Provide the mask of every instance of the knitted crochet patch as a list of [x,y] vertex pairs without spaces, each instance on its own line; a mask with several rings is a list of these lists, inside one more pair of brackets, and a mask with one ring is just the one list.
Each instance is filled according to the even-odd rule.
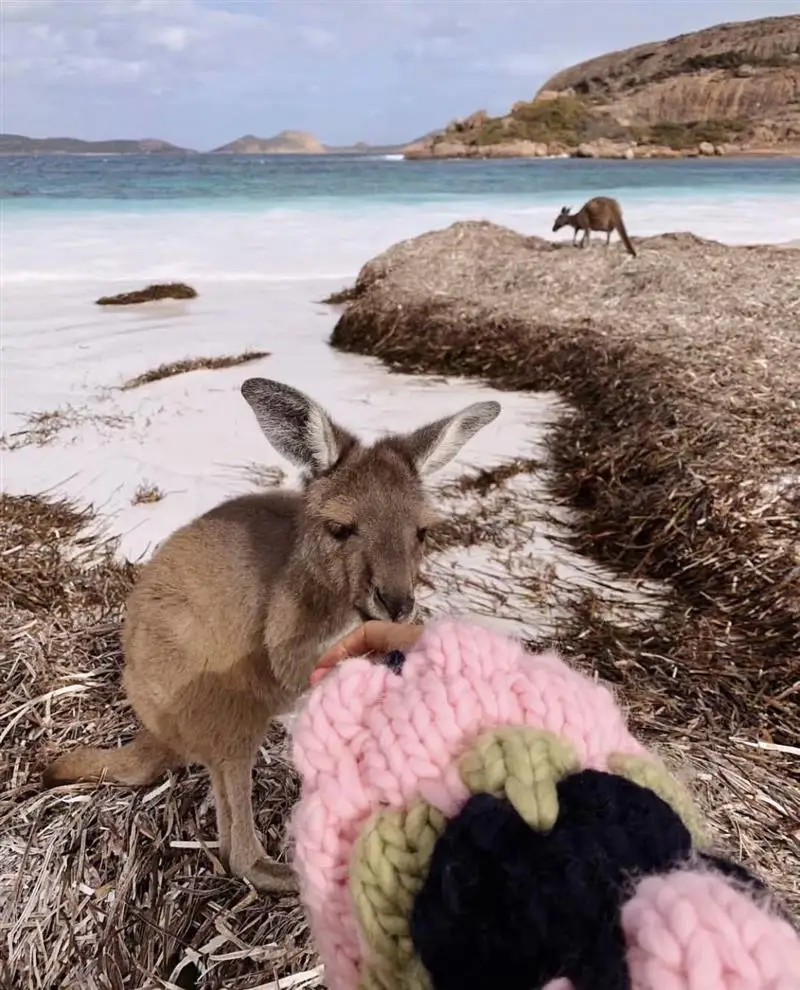
[[790,925],[768,911],[757,880],[743,868],[708,853],[700,816],[685,788],[630,733],[610,691],[567,665],[555,653],[527,654],[516,641],[470,623],[444,622],[429,626],[413,651],[376,665],[364,659],[349,660],[326,676],[310,696],[295,725],[293,748],[303,787],[294,818],[295,859],[303,900],[331,990],[515,990],[800,990],[800,940]]

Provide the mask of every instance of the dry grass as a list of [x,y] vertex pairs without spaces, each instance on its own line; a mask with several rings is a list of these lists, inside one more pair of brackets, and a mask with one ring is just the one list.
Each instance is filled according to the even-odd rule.
[[96,300],[96,304],[102,306],[139,304],[151,301],[167,299],[182,300],[196,298],[198,294],[194,288],[183,283],[166,283],[152,284],[143,289],[111,296],[105,296]]
[[[0,499],[0,675],[4,688],[0,702],[0,947],[0,985],[36,990],[113,990],[168,987],[238,990],[265,985],[284,973],[311,970],[315,964],[301,910],[293,898],[273,903],[218,870],[213,851],[215,832],[213,806],[205,772],[190,768],[144,793],[111,786],[62,788],[43,793],[38,782],[42,768],[57,753],[81,741],[112,745],[132,732],[135,721],[120,688],[119,620],[135,568],[115,562],[111,548],[81,535],[92,517],[65,504],[3,495]],[[254,777],[255,808],[269,848],[278,854],[283,840],[285,816],[297,793],[297,779],[285,756],[282,731],[277,727],[265,744]]]
[[[278,990],[275,980],[294,973],[297,988],[322,984],[302,911],[292,897],[276,903],[252,891],[244,882],[223,875],[215,858],[215,821],[207,774],[194,767],[143,791],[88,784],[41,792],[39,774],[52,756],[80,742],[111,746],[131,735],[136,723],[121,690],[120,617],[136,568],[116,562],[111,544],[99,545],[86,533],[93,516],[63,503],[5,496],[0,499],[0,672],[4,686],[0,710],[0,908],[0,985],[35,990],[147,990],[177,986],[183,990]],[[800,788],[787,779],[792,755],[751,749],[722,735],[710,745],[692,723],[677,733],[670,713],[651,706],[659,691],[631,691],[632,717],[691,775],[725,847],[759,868],[790,905],[800,906],[794,832],[800,822]],[[528,489],[540,464],[524,459],[451,485],[442,495],[457,520],[432,535],[440,563],[429,561],[428,574],[445,602],[452,599],[468,568],[453,576],[442,561],[449,549],[497,544],[497,556],[516,555],[526,544],[525,500],[513,485],[522,481]],[[254,776],[254,807],[270,853],[281,854],[288,812],[298,793],[297,776],[287,759],[282,730],[277,727],[265,743]],[[488,611],[500,615],[508,599],[509,577],[471,569],[470,601],[486,600]],[[521,587],[522,608],[531,611],[547,598],[550,575],[546,571]],[[639,661],[632,679],[649,677]]]
[[130,423],[130,417],[119,413],[104,413],[66,406],[60,409],[33,413],[26,416],[24,428],[0,437],[0,450],[12,451],[29,446],[41,447],[51,444],[67,430],[74,430],[88,424],[113,429],[119,429]]
[[254,350],[248,350],[237,355],[226,355],[211,357],[189,358],[174,362],[164,363],[156,368],[143,373],[125,382],[119,389],[123,390],[132,390],[147,384],[178,375],[198,370],[215,370],[235,367],[269,357],[269,352]]
[[[302,913],[294,898],[275,903],[221,872],[215,858],[215,827],[212,801],[205,773],[193,767],[143,791],[86,785],[41,792],[40,771],[55,754],[79,742],[112,745],[130,735],[136,723],[120,688],[119,620],[136,568],[115,562],[112,545],[99,546],[84,533],[92,518],[63,503],[5,496],[0,502],[0,672],[6,689],[0,702],[0,745],[6,758],[0,770],[0,938],[8,954],[0,984],[35,990],[111,990],[179,987],[183,990],[245,990],[270,987],[283,975],[308,973],[295,986],[318,987],[322,983]],[[787,779],[792,754],[753,750],[725,736],[710,743],[691,725],[666,733],[657,731],[671,717],[648,708],[648,692],[632,693],[632,717],[692,779],[725,848],[758,867],[788,904],[800,908],[795,833],[800,823],[800,788]],[[511,531],[522,500],[506,487],[540,466],[522,461],[453,485],[449,496],[470,499],[461,527],[448,527],[446,546],[486,544]],[[254,804],[271,853],[280,853],[288,811],[297,795],[297,778],[286,757],[282,731],[277,727],[265,744],[254,777]],[[495,611],[501,611],[508,584],[477,577],[485,595],[496,594]],[[451,598],[446,576],[434,566],[428,569],[446,599]],[[532,603],[540,594],[534,585],[522,589]],[[648,672],[639,666],[634,673],[644,679]]]
[[156,485],[146,482],[142,482],[137,488],[131,500],[131,505],[148,504],[153,504],[159,502],[164,498],[166,493]]

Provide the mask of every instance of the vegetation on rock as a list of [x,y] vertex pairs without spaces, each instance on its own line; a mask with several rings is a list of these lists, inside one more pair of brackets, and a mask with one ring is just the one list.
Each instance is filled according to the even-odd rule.
[[635,137],[639,143],[644,144],[663,146],[681,151],[696,148],[700,145],[707,142],[714,145],[723,145],[734,142],[747,131],[747,121],[737,120],[709,120],[684,123],[666,121],[635,129]]

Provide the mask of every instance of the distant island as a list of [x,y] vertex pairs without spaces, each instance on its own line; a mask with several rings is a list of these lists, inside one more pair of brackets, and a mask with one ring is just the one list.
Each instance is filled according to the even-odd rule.
[[274,136],[267,138],[260,138],[250,134],[244,136],[213,150],[211,154],[324,154],[326,150],[325,146],[313,135],[305,131],[285,130]]
[[[200,152],[157,139],[88,141],[72,138],[34,138],[12,134],[0,134],[0,155],[137,155],[148,154],[171,155],[194,155]],[[414,141],[388,145],[372,145],[363,141],[346,147],[326,145],[307,131],[285,130],[271,137],[264,138],[249,134],[205,153],[219,155],[303,155],[342,154],[402,154],[407,147],[416,146],[432,137],[432,133]]]
[[504,116],[494,117],[482,109],[403,150],[407,158],[491,158],[567,156],[589,158],[677,158],[696,155],[800,155],[800,14],[720,25],[597,57],[561,71],[543,84],[532,100],[519,101]]
[[403,154],[406,148],[417,145],[432,137],[434,132],[414,141],[387,145],[374,145],[364,142],[343,146],[327,145],[323,143],[314,135],[303,131],[285,130],[272,137],[262,139],[251,134],[242,137],[210,152],[214,154],[247,154],[266,155],[289,154]]
[[87,141],[68,137],[47,138],[41,139],[12,134],[0,134],[0,155],[22,155],[39,154],[62,155],[89,155],[98,154],[121,155],[164,154],[194,154],[192,150],[179,147],[166,141],[156,139]]

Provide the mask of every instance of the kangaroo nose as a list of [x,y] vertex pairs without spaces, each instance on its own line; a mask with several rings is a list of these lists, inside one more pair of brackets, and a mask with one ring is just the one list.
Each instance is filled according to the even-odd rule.
[[415,599],[413,595],[401,594],[393,594],[377,588],[375,594],[378,601],[386,612],[389,618],[393,621],[400,621],[410,616],[415,604]]

